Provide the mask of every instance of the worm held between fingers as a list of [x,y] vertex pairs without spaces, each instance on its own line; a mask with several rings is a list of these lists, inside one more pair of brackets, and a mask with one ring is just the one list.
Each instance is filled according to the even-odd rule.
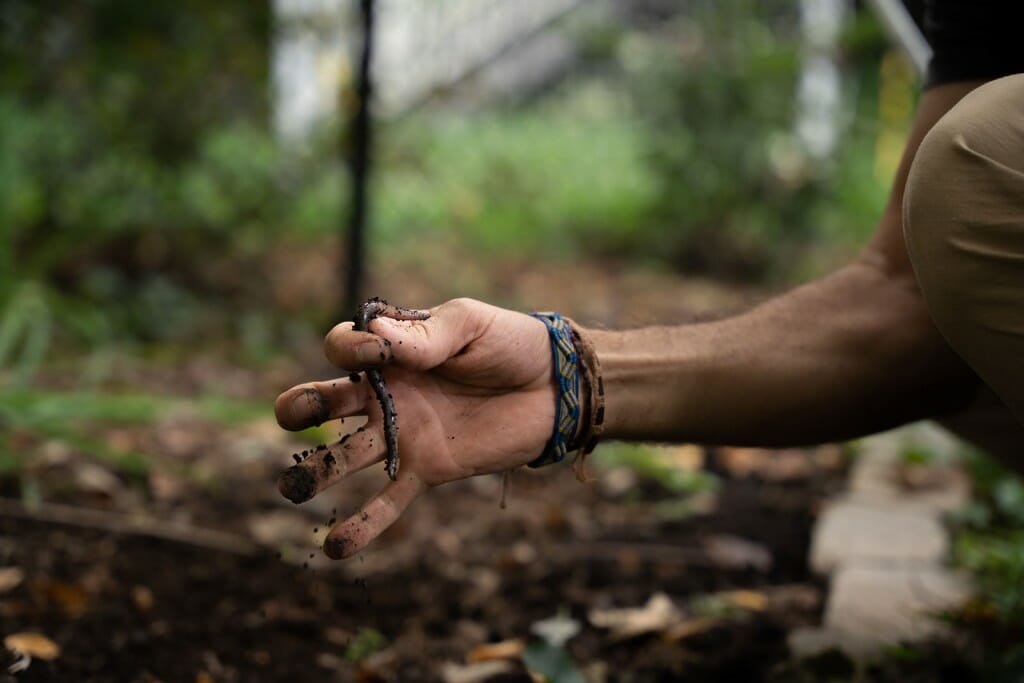
[[[397,429],[397,416],[393,399],[386,386],[382,372],[377,369],[366,369],[366,376],[380,404],[383,416],[385,441],[387,450],[385,461],[387,474],[391,480],[396,480],[399,462]],[[424,320],[430,317],[429,313],[393,306],[386,301],[374,296],[358,307],[353,320],[355,330],[366,332],[370,321],[377,317],[386,317],[397,320]]]

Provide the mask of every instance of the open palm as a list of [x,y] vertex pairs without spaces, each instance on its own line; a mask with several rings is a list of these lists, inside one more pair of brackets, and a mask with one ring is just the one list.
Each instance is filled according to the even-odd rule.
[[[523,465],[539,455],[552,432],[556,391],[552,376],[552,362],[546,326],[531,317],[467,299],[457,299],[430,310],[431,318],[421,321],[397,321],[379,317],[370,324],[371,333],[353,331],[351,322],[336,326],[325,339],[325,354],[336,365],[351,370],[381,368],[398,413],[400,466],[396,480],[387,484],[353,516],[335,525],[324,542],[325,553],[334,558],[347,557],[361,550],[387,527],[427,488],[473,475],[498,472]],[[386,451],[382,412],[368,383],[359,375],[299,385],[279,395],[274,409],[283,428],[299,430],[332,419],[366,414],[368,421],[358,432],[316,452],[281,475],[280,491],[294,502],[305,501],[358,470],[383,460]]]

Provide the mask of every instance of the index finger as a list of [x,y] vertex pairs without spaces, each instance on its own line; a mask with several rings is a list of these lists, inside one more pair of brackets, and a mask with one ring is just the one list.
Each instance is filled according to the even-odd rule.
[[332,380],[309,382],[292,387],[279,395],[276,399],[274,409],[279,426],[292,432],[320,425],[328,420],[364,414],[367,403],[372,398],[372,391],[357,375],[353,377],[337,378]]
[[324,353],[334,365],[353,369],[378,368],[394,361],[406,369],[424,371],[437,367],[463,350],[490,326],[498,309],[469,299],[462,298],[449,301],[429,310],[429,318],[377,317],[368,324],[375,334],[356,332],[350,322],[338,324],[325,336]]

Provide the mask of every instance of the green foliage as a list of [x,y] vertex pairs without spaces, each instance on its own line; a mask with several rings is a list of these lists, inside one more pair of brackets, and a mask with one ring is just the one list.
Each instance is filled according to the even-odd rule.
[[[78,340],[95,350],[117,339],[182,343],[204,337],[243,335],[248,357],[265,357],[274,346],[274,326],[264,312],[271,283],[257,276],[269,255],[289,241],[333,243],[345,219],[348,187],[337,130],[328,129],[305,150],[283,150],[266,129],[269,11],[266,3],[140,3],[107,0],[57,12],[53,2],[13,1],[3,9],[9,31],[0,32],[0,217],[0,316],[0,340],[17,336],[20,354],[0,362],[31,369],[47,348]],[[874,170],[874,126],[855,125],[833,166],[810,168],[791,136],[798,56],[792,3],[702,0],[679,10],[669,22],[640,30],[604,22],[577,35],[585,66],[565,83],[523,106],[468,111],[422,110],[395,122],[379,122],[369,242],[377,258],[400,259],[425,244],[482,262],[596,257],[631,258],[698,271],[746,276],[800,272],[800,256],[815,239],[855,245],[871,227],[885,195]],[[858,20],[846,40],[851,62],[862,66],[848,76],[858,121],[877,117],[873,77],[880,41],[877,25]],[[32,282],[48,314],[25,317],[25,282]]]
[[974,499],[967,507],[959,511],[954,520],[958,528],[954,544],[954,560],[973,573],[979,585],[980,597],[992,610],[997,619],[1006,624],[1018,628],[1024,628],[1024,483],[1020,478],[1004,469],[994,459],[976,453],[969,462],[974,486]]
[[692,495],[704,492],[712,492],[718,489],[720,483],[717,477],[709,472],[685,470],[675,465],[666,457],[663,449],[649,445],[615,442],[601,445],[593,455],[594,460],[601,468],[628,467],[644,478],[656,483],[670,493],[681,495]]
[[1024,530],[961,533],[956,540],[954,554],[956,562],[973,573],[978,582],[981,594],[1000,620],[1024,627]]
[[566,647],[568,642],[580,632],[580,624],[569,616],[568,611],[563,608],[555,616],[532,624],[531,631],[540,638],[530,640],[521,657],[531,673],[540,675],[546,683],[584,683],[585,679],[576,666]]
[[385,636],[377,630],[370,627],[361,627],[348,645],[345,652],[345,659],[351,662],[359,662],[365,659],[374,653],[384,648],[387,644],[387,640]]
[[546,683],[585,683],[585,680],[568,653],[563,647],[556,646],[546,641],[537,640],[530,643],[523,652],[523,661],[530,670],[540,675]]
[[[150,424],[160,417],[183,411],[197,411],[213,420],[224,423],[239,423],[266,416],[266,406],[210,395],[188,400],[145,394],[116,394],[101,392],[58,392],[23,388],[0,391],[0,473],[19,471],[27,460],[24,453],[14,451],[7,436],[12,434],[32,435],[41,440],[56,439],[67,443],[88,456],[112,465],[122,474],[135,478],[145,476],[152,464],[152,457],[146,454],[114,447],[94,434],[102,427],[121,424]],[[187,472],[187,466],[171,462],[170,467]]]
[[[826,237],[854,243],[873,227],[885,198],[885,187],[873,177],[872,125],[851,128],[834,164],[821,165],[806,155],[793,135],[797,79],[800,67],[798,24],[793,3],[729,0],[691,3],[688,12],[658,34],[626,35],[622,49],[636,108],[645,122],[649,160],[660,182],[655,217],[616,246],[628,253],[653,253],[687,269],[748,278],[782,273],[791,275],[814,240]],[[876,26],[873,31],[858,23],[857,42],[849,41],[850,50],[864,52],[882,42]],[[848,87],[847,98],[860,106],[856,91]],[[846,72],[847,84],[858,81],[856,72]],[[864,92],[873,102],[873,91]]]
[[2,311],[0,319],[0,379],[13,386],[24,387],[29,383],[42,364],[49,348],[51,324],[50,311],[45,301],[42,289],[33,283],[25,283],[16,290]]
[[482,113],[466,119],[425,115],[407,120],[389,131],[393,138],[382,161],[374,236],[384,244],[414,244],[432,239],[460,241],[484,258],[511,253],[534,258],[564,258],[586,252],[590,240],[630,231],[643,219],[655,195],[655,179],[640,157],[641,133],[626,117],[605,112],[588,113],[581,104],[568,98],[558,98],[531,111]]
[[[245,275],[282,234],[299,235],[338,226],[341,207],[340,163],[330,144],[308,159],[286,158],[262,124],[268,118],[269,4],[241,2],[143,3],[109,0],[67,8],[51,1],[14,0],[3,5],[4,31],[0,32],[0,141],[0,298],[0,315],[17,315],[11,303],[20,282],[37,282],[57,324],[49,332],[94,345],[110,342],[116,335],[149,340],[182,340],[231,328],[206,313],[212,304],[236,304],[241,300],[265,299],[265,283]],[[339,185],[326,202],[321,198],[325,181]]]
[[[98,324],[142,339],[181,340],[211,326],[203,309],[210,303],[228,303],[261,294],[261,280],[244,276],[284,231],[295,236],[324,236],[340,225],[344,190],[337,159],[324,155],[291,165],[267,132],[242,121],[203,132],[192,155],[175,164],[162,164],[118,138],[102,139],[98,130],[58,105],[32,106],[0,95],[0,139],[18,141],[0,148],[0,236],[7,247],[1,252],[11,267],[0,281],[0,302],[11,299],[5,315],[16,315],[14,293],[18,281],[48,282],[49,298],[100,313],[105,320]],[[212,266],[223,258],[223,270]]]
[[248,402],[212,395],[187,400],[144,393],[67,392],[26,389],[0,392],[0,419],[10,426],[21,428],[41,428],[48,424],[86,424],[92,422],[117,423],[149,423],[159,417],[182,411],[196,411],[218,422],[238,423],[265,416],[266,406],[261,403]]

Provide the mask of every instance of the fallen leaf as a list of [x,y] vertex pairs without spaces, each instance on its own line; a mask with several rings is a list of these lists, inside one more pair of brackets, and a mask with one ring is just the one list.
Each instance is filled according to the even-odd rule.
[[12,674],[17,674],[27,670],[31,663],[32,659],[29,655],[22,653],[14,653],[16,660],[7,667],[7,673]]
[[20,585],[24,578],[24,573],[22,569],[18,567],[13,566],[11,567],[4,567],[0,568],[0,594],[5,593]]
[[590,621],[596,627],[609,629],[614,640],[626,639],[647,633],[664,631],[682,620],[682,614],[672,601],[666,594],[660,592],[653,594],[642,608],[594,609],[587,614]]
[[154,603],[154,597],[152,591],[147,587],[140,585],[134,585],[131,590],[132,599],[138,609],[144,612],[150,610]]
[[717,534],[706,539],[703,544],[706,551],[711,561],[720,568],[737,570],[752,569],[763,573],[768,571],[773,563],[773,557],[768,548],[764,545],[735,536],[724,534]]
[[602,473],[599,483],[605,495],[611,498],[617,498],[636,488],[638,477],[636,473],[632,468],[626,467],[614,467]]
[[489,643],[478,646],[472,649],[468,654],[466,658],[469,663],[497,660],[501,660],[514,659],[520,657],[525,648],[525,642],[521,639],[512,639],[494,643]]
[[705,449],[696,445],[688,444],[672,447],[668,447],[663,450],[665,459],[673,466],[682,471],[687,472],[695,472],[703,469],[705,462]]
[[536,622],[531,625],[531,631],[556,648],[560,648],[580,632],[580,623],[562,613],[550,618]]
[[79,462],[74,465],[73,472],[75,483],[80,491],[110,497],[123,487],[121,480],[105,467],[89,462]]
[[444,683],[480,683],[509,672],[512,667],[511,663],[506,660],[489,660],[475,662],[464,665],[448,662],[442,665],[441,674]]
[[87,607],[88,597],[84,589],[77,585],[50,579],[41,579],[32,583],[33,592],[47,602],[58,605],[64,611],[66,615],[72,618],[78,618],[84,614]]
[[159,501],[172,501],[181,499],[186,494],[186,488],[184,482],[180,479],[167,473],[155,469],[150,471],[148,477],[149,489],[154,498]]
[[254,514],[247,521],[247,525],[252,536],[261,544],[272,547],[290,543],[300,543],[313,538],[309,520],[305,516],[289,510],[274,510],[269,512]]
[[814,472],[815,464],[812,460],[812,452],[804,449],[773,450],[752,448],[723,448],[718,451],[717,458],[721,465],[736,477],[757,476],[769,481],[789,481],[807,478]]
[[709,618],[698,618],[696,619],[690,619],[674,625],[665,631],[663,638],[669,642],[677,642],[704,632],[718,624],[721,620]]
[[344,670],[347,664],[345,660],[341,657],[332,653],[326,652],[322,652],[317,655],[316,660],[318,665],[322,668],[339,671]]
[[60,647],[53,641],[44,635],[34,632],[22,632],[9,635],[4,639],[4,644],[7,649],[17,653],[22,653],[38,659],[49,661],[57,658],[60,654]]
[[323,635],[325,640],[337,646],[347,646],[351,640],[353,635],[350,631],[333,626],[328,626],[325,630]]
[[751,590],[736,590],[712,593],[696,596],[688,602],[688,611],[698,617],[717,620],[723,620],[743,618],[747,612],[765,610],[768,605],[768,597],[763,593]]
[[751,611],[761,611],[765,610],[768,604],[767,596],[763,593],[752,590],[740,590],[724,592],[723,597],[737,607]]
[[795,611],[816,611],[820,609],[823,597],[821,589],[816,586],[808,584],[789,584],[769,587],[765,589],[765,594],[768,604],[768,609],[780,613],[791,613]]

